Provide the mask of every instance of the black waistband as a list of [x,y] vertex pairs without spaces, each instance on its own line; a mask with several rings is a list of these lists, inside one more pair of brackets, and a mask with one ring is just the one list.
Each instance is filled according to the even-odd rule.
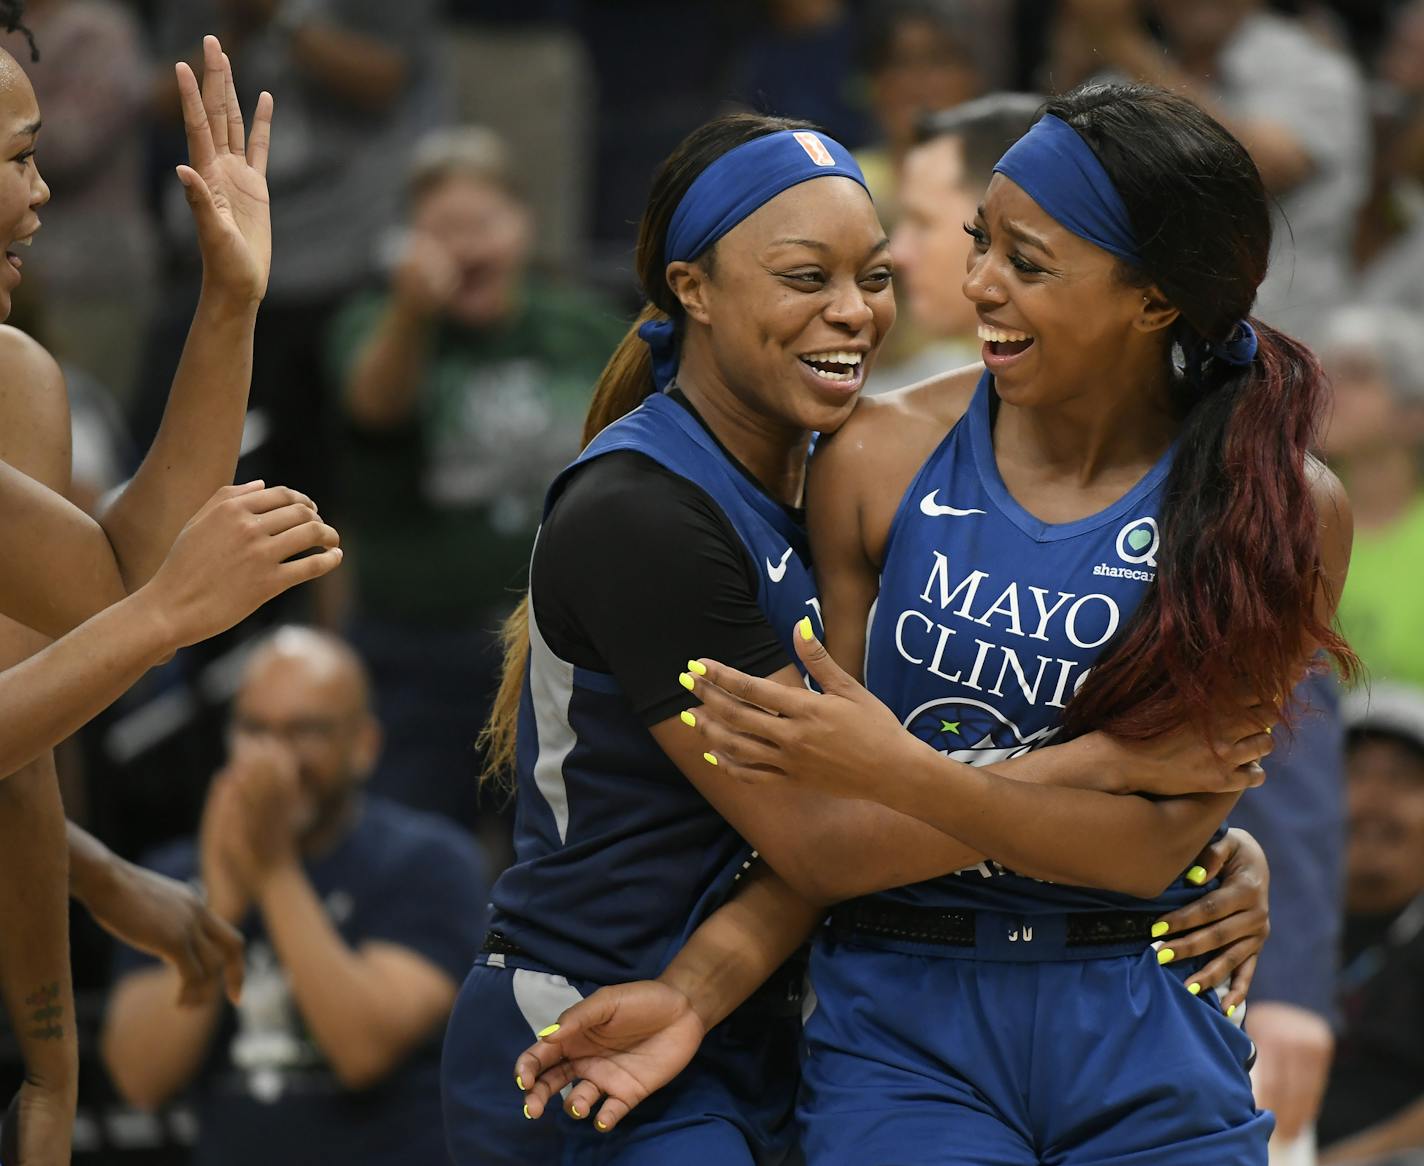
[[[837,905],[830,913],[827,927],[838,939],[859,936],[951,947],[974,947],[977,943],[979,913],[972,909],[935,908],[870,899],[858,899]],[[1152,924],[1160,917],[1151,912],[1105,911],[1066,914],[1066,944],[1071,947],[1093,948],[1150,941]]]

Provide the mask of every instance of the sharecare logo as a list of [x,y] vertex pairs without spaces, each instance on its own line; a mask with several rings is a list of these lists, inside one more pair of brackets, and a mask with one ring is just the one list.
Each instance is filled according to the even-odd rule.
[[810,158],[817,166],[835,166],[835,160],[817,135],[808,131],[799,131],[794,134],[795,139],[802,147]]

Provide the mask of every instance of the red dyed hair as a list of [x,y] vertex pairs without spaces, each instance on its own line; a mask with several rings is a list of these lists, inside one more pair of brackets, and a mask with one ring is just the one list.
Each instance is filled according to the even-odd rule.
[[1121,265],[1120,276],[1131,285],[1158,292],[1181,313],[1170,334],[1171,379],[1183,420],[1161,511],[1157,582],[1068,706],[1064,724],[1070,734],[1099,728],[1127,737],[1147,738],[1192,722],[1207,727],[1215,714],[1249,696],[1281,709],[1308,655],[1322,648],[1348,678],[1359,664],[1340,635],[1319,617],[1323,574],[1314,478],[1324,470],[1310,457],[1329,392],[1320,364],[1300,342],[1254,319],[1259,351],[1248,366],[1231,365],[1211,352],[1246,319],[1267,268],[1271,237],[1269,205],[1258,171],[1243,146],[1199,107],[1182,97],[1141,85],[1095,85],[1081,88],[1045,106],[1079,133],[1102,162],[1127,207],[1142,263]]

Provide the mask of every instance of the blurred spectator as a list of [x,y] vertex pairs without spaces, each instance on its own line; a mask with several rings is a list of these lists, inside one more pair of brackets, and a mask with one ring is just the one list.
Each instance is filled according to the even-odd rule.
[[1366,193],[1370,165],[1365,92],[1356,64],[1345,54],[1315,38],[1299,21],[1268,11],[1263,0],[1154,0],[1150,6],[1164,34],[1167,53],[1149,37],[1137,0],[1064,0],[1052,73],[1053,84],[1062,89],[1104,68],[1190,95],[1216,117],[1246,145],[1280,207],[1270,269],[1260,289],[1255,312],[1270,323],[1308,339],[1321,313],[1348,295],[1356,215]]
[[1314,1129],[1334,1047],[1335,989],[1338,974],[1344,853],[1344,760],[1338,684],[1332,672],[1315,671],[1293,693],[1294,723],[1289,732],[1278,732],[1276,751],[1263,762],[1268,780],[1243,794],[1228,822],[1252,832],[1265,852],[1271,869],[1271,936],[1260,956],[1244,1026],[1258,1049],[1251,1077],[1258,1107],[1274,1111],[1277,1125],[1269,1149],[1272,1166],[1310,1166],[1314,1161]]
[[856,153],[883,224],[891,228],[898,217],[898,180],[904,158],[914,143],[919,119],[929,113],[948,110],[983,93],[985,80],[975,61],[975,46],[968,9],[945,0],[886,0],[869,8],[862,45],[870,105],[879,131],[879,143]]
[[1344,1025],[1320,1120],[1323,1163],[1381,1166],[1417,1166],[1424,1161],[1424,1021],[1424,689],[1381,685],[1347,698],[1349,801],[1349,836],[1345,946],[1346,967],[1341,982]]
[[439,1048],[446,1018],[482,935],[485,885],[477,852],[468,838],[449,823],[361,795],[361,785],[379,750],[380,732],[368,706],[366,677],[352,650],[327,633],[289,626],[274,633],[248,661],[233,708],[228,765],[213,779],[199,838],[175,844],[153,858],[151,867],[179,880],[200,877],[213,911],[242,928],[248,943],[242,1002],[234,1009],[219,999],[180,1009],[176,974],[123,951],[103,1030],[103,1054],[120,1093],[136,1105],[153,1109],[186,1090],[200,1122],[197,1163],[445,1163],[438,1085]]
[[[372,272],[378,237],[396,213],[409,146],[419,132],[440,121],[445,98],[438,48],[438,0],[165,0],[160,33],[163,60],[192,58],[204,33],[218,32],[250,94],[269,89],[277,100],[268,176],[272,200],[273,259],[269,290],[257,323],[249,442],[265,436],[265,448],[242,468],[244,473],[290,483],[321,500],[328,497],[330,426],[322,377],[321,342],[335,305]],[[170,184],[172,223],[182,222],[184,240],[189,234],[177,184]],[[165,110],[175,123],[179,115],[175,87],[168,85]]]
[[[876,144],[855,152],[886,231],[894,229],[900,217],[899,183],[906,155],[914,144],[919,120],[929,113],[950,109],[984,92],[984,77],[975,64],[975,43],[969,5],[948,0],[886,0],[867,9],[862,49],[870,105],[878,130]],[[886,376],[877,376],[876,391],[907,382],[895,368],[920,368],[924,350],[933,343],[933,333],[925,333],[914,319],[902,316],[881,349],[877,363]]]
[[817,125],[848,147],[854,149],[870,137],[870,128],[853,86],[859,47],[859,24],[848,0],[765,0],[767,26],[746,45],[734,66],[730,93],[734,99],[759,112],[807,120]]
[[1371,302],[1390,303],[1424,313],[1424,0],[1414,0],[1401,6],[1380,59],[1374,92],[1376,157],[1374,188],[1368,213],[1362,218],[1358,243],[1359,257],[1370,264],[1360,276],[1361,294]]
[[501,141],[487,129],[471,128],[438,132],[419,143],[412,172],[405,231],[391,243],[389,287],[357,298],[341,311],[330,340],[331,365],[349,424],[345,459],[350,513],[343,527],[355,589],[353,636],[372,669],[388,747],[373,788],[406,803],[471,820],[479,768],[473,745],[498,678],[497,628],[523,585],[544,492],[553,476],[576,454],[591,388],[625,328],[607,307],[533,279],[526,271],[534,225]]
[[42,55],[33,63],[23,35],[0,33],[0,44],[24,64],[46,116],[38,151],[54,198],[43,214],[44,229],[25,258],[26,294],[42,296],[47,341],[61,362],[76,365],[125,400],[132,387],[154,299],[157,233],[146,206],[144,189],[145,113],[151,74],[139,25],[127,7],[116,0],[29,0],[24,15]]
[[872,374],[872,391],[883,392],[980,360],[981,346],[976,334],[978,319],[974,307],[961,290],[972,245],[964,226],[973,221],[998,159],[1033,123],[1042,99],[1033,94],[993,94],[921,120],[917,145],[906,154],[900,180],[901,213],[890,238],[902,319],[914,324],[929,342],[901,362],[878,364]]
[[1424,321],[1411,313],[1383,306],[1350,306],[1326,318],[1319,353],[1333,383],[1335,403],[1324,446],[1328,461],[1348,489],[1354,514],[1355,535],[1350,572],[1338,609],[1342,629],[1366,666],[1369,675],[1424,686],[1424,599],[1417,581],[1424,578],[1424,481],[1421,477],[1421,456],[1424,452]]

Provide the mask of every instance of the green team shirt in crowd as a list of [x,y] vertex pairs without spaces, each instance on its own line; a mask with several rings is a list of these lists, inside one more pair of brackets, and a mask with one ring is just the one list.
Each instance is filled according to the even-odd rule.
[[[358,615],[379,620],[452,628],[490,626],[526,586],[529,557],[545,491],[552,477],[576,454],[594,383],[627,328],[614,309],[586,296],[532,283],[516,316],[498,328],[475,331],[446,322],[438,325],[426,376],[410,420],[379,432],[345,424],[342,439],[343,537],[351,547]],[[335,384],[342,384],[389,300],[383,293],[358,296],[337,315],[330,338],[330,362]]]
[[1348,576],[1338,611],[1342,631],[1365,665],[1367,680],[1390,680],[1424,687],[1424,536],[1424,497],[1419,498],[1401,520],[1384,530],[1356,530]]

